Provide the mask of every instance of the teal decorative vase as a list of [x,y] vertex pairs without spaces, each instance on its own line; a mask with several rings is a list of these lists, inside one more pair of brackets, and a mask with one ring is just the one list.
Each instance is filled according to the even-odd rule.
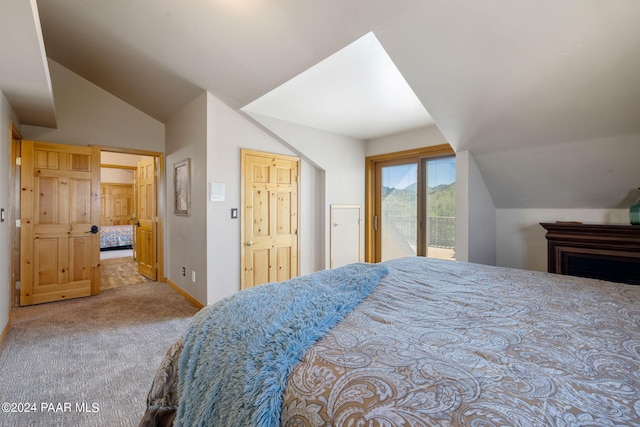
[[630,223],[634,225],[640,225],[640,199],[638,199],[635,203],[631,205],[629,209],[630,219]]

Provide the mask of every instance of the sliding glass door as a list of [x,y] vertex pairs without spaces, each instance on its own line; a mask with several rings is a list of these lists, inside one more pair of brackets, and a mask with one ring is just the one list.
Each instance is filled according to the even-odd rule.
[[378,230],[380,238],[380,259],[385,260],[409,256],[418,255],[418,215],[418,194],[417,189],[418,168],[416,163],[393,164],[397,162],[385,162],[380,165],[380,187],[379,191],[380,207]]
[[447,259],[455,259],[455,156],[451,155],[433,157],[416,155],[380,160],[373,162],[374,173],[368,174],[375,183],[366,185],[373,191],[373,196],[371,223],[372,231],[368,234],[373,240],[371,247],[372,261],[378,262],[408,256],[424,256]]
[[426,191],[426,216],[422,230],[424,234],[425,248],[425,256],[443,259],[455,259],[455,198],[456,170],[455,157],[450,157],[423,159],[422,163],[424,171],[424,191]]

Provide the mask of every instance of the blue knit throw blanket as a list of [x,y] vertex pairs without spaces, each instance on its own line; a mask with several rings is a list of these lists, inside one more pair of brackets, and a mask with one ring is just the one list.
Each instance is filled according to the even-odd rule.
[[388,270],[384,265],[352,264],[347,266],[295,278],[286,282],[264,284],[232,295],[200,311],[191,322],[184,339],[184,348],[179,361],[179,405],[174,426],[279,426],[284,387],[287,378],[309,347],[347,315],[354,307],[371,293]]

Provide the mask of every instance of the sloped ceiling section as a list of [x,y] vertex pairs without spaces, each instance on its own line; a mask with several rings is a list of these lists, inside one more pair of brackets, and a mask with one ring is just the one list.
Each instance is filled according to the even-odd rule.
[[473,3],[466,0],[406,0],[395,2],[384,0],[327,0],[319,2],[280,0],[274,2],[214,0],[183,3],[167,0],[83,0],[39,1],[45,44],[52,59],[163,122],[204,89],[236,108],[244,107],[372,31],[451,145],[457,150],[487,151],[640,133],[640,54],[639,2],[635,0],[524,0],[487,0]]
[[56,127],[55,109],[51,84],[41,30],[37,6],[35,0],[30,1],[22,0],[3,0],[0,6],[0,89],[12,107],[22,124],[49,127]]
[[[469,150],[475,157],[497,207],[578,207],[605,208],[624,205],[628,192],[640,185],[640,169],[629,166],[627,158],[637,158],[640,141],[640,0],[480,0],[329,0],[306,2],[295,0],[217,0],[178,2],[171,0],[39,0],[38,4],[47,56],[163,123],[205,89],[238,110],[305,72],[371,31],[449,143],[457,151]],[[42,76],[43,50],[32,41],[20,61],[35,61]],[[19,86],[23,76],[14,74],[15,86],[1,88],[18,111],[21,103],[10,91]],[[25,20],[22,0],[10,0],[13,16]],[[324,107],[352,111],[348,97]],[[313,104],[312,88],[297,87],[298,96]],[[30,91],[43,82],[21,88],[19,95],[37,99]],[[37,22],[31,17],[25,21],[32,27]],[[272,113],[281,120],[298,121]]]
[[475,154],[475,159],[497,208],[578,209],[627,209],[640,195],[640,169],[637,164],[640,159],[640,134],[585,140],[567,143],[479,153]]
[[484,1],[480,2],[458,1],[437,2],[438,7],[427,1],[415,5],[411,13],[378,35],[380,41],[455,150],[490,151],[544,145],[610,136],[640,133],[640,24],[640,1],[588,1]]
[[244,112],[261,114],[313,128],[353,138],[365,140],[432,125],[432,119],[372,32],[369,33],[275,89],[242,108]]

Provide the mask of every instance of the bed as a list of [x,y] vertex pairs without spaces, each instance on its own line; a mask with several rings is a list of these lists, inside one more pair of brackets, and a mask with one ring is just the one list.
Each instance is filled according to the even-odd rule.
[[100,249],[102,250],[117,249],[132,248],[133,242],[133,225],[117,225],[113,226],[100,226]]
[[356,264],[280,283],[263,285],[238,293],[202,310],[195,316],[184,336],[170,348],[152,383],[141,425],[303,426],[640,426],[640,286],[452,261],[413,257],[376,264]]

